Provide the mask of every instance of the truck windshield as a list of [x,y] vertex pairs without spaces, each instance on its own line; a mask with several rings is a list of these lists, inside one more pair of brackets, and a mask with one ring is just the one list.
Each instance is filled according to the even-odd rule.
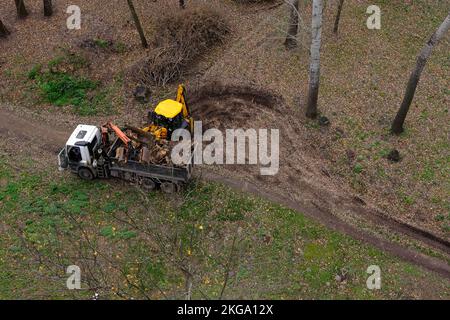
[[80,148],[75,146],[69,146],[68,149],[68,155],[69,161],[74,162],[80,162],[82,159]]

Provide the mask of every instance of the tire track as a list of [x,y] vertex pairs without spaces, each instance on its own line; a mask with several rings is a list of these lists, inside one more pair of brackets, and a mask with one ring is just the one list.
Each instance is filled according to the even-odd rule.
[[[221,182],[237,190],[254,194],[285,206],[302,213],[332,229],[346,234],[354,238],[372,245],[382,250],[390,253],[406,261],[416,264],[450,279],[450,267],[446,261],[419,253],[395,243],[377,237],[358,229],[339,218],[327,206],[327,200],[328,194],[322,190],[315,190],[316,186],[303,184],[305,194],[316,195],[315,201],[297,201],[286,197],[275,189],[269,189],[259,186],[254,177],[248,177],[255,182],[245,182],[241,179],[234,178],[225,171],[221,174],[213,173],[207,170],[202,170],[201,177],[208,180]],[[14,138],[20,145],[24,140],[38,145],[41,152],[47,152],[56,153],[63,146],[70,131],[24,116],[20,116],[12,112],[0,107],[0,134],[2,138],[8,136]],[[395,220],[378,211],[356,206],[350,201],[340,199],[339,204],[372,221],[387,226],[392,230],[415,239],[450,255],[450,245],[448,241],[426,231]],[[259,99],[246,93],[238,98],[248,100],[251,96],[251,104]],[[195,104],[202,105],[202,99],[198,99]],[[239,93],[233,92],[232,97],[236,98]],[[221,101],[226,104],[226,97],[223,96]],[[264,98],[260,101],[272,101]],[[329,197],[330,201],[334,201],[333,197]],[[281,115],[278,111],[277,117]]]

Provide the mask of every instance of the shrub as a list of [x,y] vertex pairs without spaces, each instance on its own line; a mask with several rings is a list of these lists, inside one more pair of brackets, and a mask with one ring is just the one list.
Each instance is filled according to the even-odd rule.
[[160,18],[157,24],[156,35],[154,42],[155,49],[142,61],[137,64],[137,73],[138,79],[145,83],[152,85],[164,85],[180,78],[189,65],[202,54],[214,46],[222,42],[229,32],[229,28],[220,14],[210,8],[202,7],[194,7],[189,9],[172,12]]
[[364,169],[362,165],[358,163],[356,164],[355,165],[353,169],[353,172],[357,174],[360,174],[363,170]]
[[29,71],[27,76],[28,76],[29,79],[34,80],[38,77],[41,72],[42,66],[41,64],[37,64]]

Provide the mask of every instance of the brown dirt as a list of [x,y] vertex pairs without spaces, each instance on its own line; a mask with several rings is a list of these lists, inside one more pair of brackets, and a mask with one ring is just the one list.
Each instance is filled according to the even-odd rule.
[[[400,222],[388,217],[367,200],[362,200],[345,188],[341,182],[327,173],[327,168],[317,162],[314,158],[318,152],[299,137],[302,116],[287,108],[282,98],[270,93],[249,87],[226,87],[217,83],[193,92],[189,99],[194,117],[203,121],[205,127],[228,128],[280,128],[280,172],[274,176],[261,176],[257,167],[233,165],[208,167],[202,166],[199,171],[201,176],[213,180],[218,180],[242,191],[248,191],[296,210],[336,230],[343,232],[391,253],[403,259],[417,264],[434,271],[450,279],[450,267],[445,261],[430,257],[381,238],[377,235],[356,228],[354,223],[361,220],[386,227],[392,232],[407,235],[446,255],[450,255],[450,242],[428,232]],[[67,129],[62,129],[23,116],[19,116],[4,108],[0,112],[0,132],[40,148],[44,140],[44,149],[54,153],[58,152],[68,134]]]
[[347,220],[353,215],[362,216],[378,225],[383,225],[394,231],[408,235],[450,255],[450,242],[432,233],[394,219],[377,208],[375,203],[371,203],[370,199],[362,199],[347,188],[337,179],[329,175],[327,167],[316,160],[321,155],[308,142],[303,140],[300,134],[303,120],[303,115],[288,108],[280,97],[266,92],[247,87],[223,87],[218,83],[194,93],[190,101],[193,114],[195,118],[204,122],[204,127],[229,128],[280,128],[280,170],[278,174],[272,177],[259,175],[257,170],[249,170],[248,166],[222,166],[219,171],[226,177],[235,176],[237,180],[245,181],[255,184],[259,189],[271,191],[302,204],[314,207]]
[[44,150],[49,151],[49,149],[44,147],[50,147],[50,151],[58,151],[64,144],[67,137],[67,130],[62,130],[50,125],[46,125],[33,119],[25,118],[14,113],[4,109],[0,109],[0,133],[2,137],[13,137],[22,142],[29,142],[39,146]]
[[[308,43],[306,29],[301,27],[299,50],[294,52],[281,51],[284,35],[279,31],[285,28],[285,9],[271,10],[270,16],[252,6],[226,5],[227,14],[233,21],[233,40],[200,61],[195,76],[187,79],[188,89],[216,78],[230,85],[217,91],[215,87],[199,89],[191,102],[194,114],[211,126],[280,128],[283,146],[280,173],[275,177],[261,177],[257,168],[235,166],[204,169],[230,178],[236,185],[245,184],[252,185],[263,195],[288,199],[326,224],[364,225],[365,240],[379,233],[389,237],[393,231],[407,234],[448,255],[448,241],[422,230],[418,226],[441,233],[434,220],[435,214],[445,212],[430,201],[433,195],[445,199],[446,175],[444,171],[431,183],[419,183],[410,172],[420,172],[429,157],[428,149],[448,140],[448,113],[443,114],[441,109],[448,104],[448,97],[438,91],[446,86],[445,45],[439,46],[429,62],[408,121],[412,134],[404,139],[387,136],[383,130],[400,102],[404,83],[418,51],[435,27],[426,22],[435,20],[424,15],[421,4],[411,6],[411,13],[399,19],[387,5],[385,22],[391,28],[389,33],[367,33],[365,26],[355,16],[364,16],[366,4],[350,5],[343,13],[340,38],[335,38],[328,29],[324,28],[323,73],[320,108],[333,122],[329,128],[312,129],[299,110],[299,96],[307,91],[308,48],[302,44]],[[45,63],[54,57],[58,47],[77,48],[84,39],[109,39],[126,43],[131,49],[124,55],[101,54],[91,52],[92,68],[90,74],[102,80],[127,69],[146,54],[140,49],[139,40],[124,1],[110,0],[111,10],[104,10],[104,5],[97,1],[80,0],[83,10],[83,29],[72,33],[65,29],[65,8],[72,2],[61,0],[56,5],[55,15],[49,20],[39,15],[42,6],[39,1],[27,3],[31,15],[24,21],[15,20],[14,5],[0,6],[0,15],[13,34],[1,43],[0,70],[3,74],[0,83],[0,99],[23,103],[19,88],[23,85],[23,76],[36,63]],[[26,121],[30,117],[0,111],[1,136],[11,140],[11,151],[18,147],[22,153],[24,139],[30,148],[40,151],[44,143],[49,150],[57,150],[64,142],[59,134],[54,134],[54,124],[61,123],[64,140],[70,127],[78,122],[103,123],[104,117],[94,117],[84,120],[48,105],[47,113]],[[384,145],[400,149],[404,158],[399,166],[388,164],[382,159],[369,161],[374,151],[365,145],[380,142]],[[162,4],[135,1],[147,33],[152,34],[154,27],[154,16]],[[116,119],[134,124],[146,113],[128,100],[121,103]],[[358,189],[348,186],[355,181],[351,165],[341,164],[347,157],[347,151],[356,156],[366,156],[365,173],[359,177]],[[268,95],[263,91],[251,89],[255,86],[268,88],[286,98],[288,107],[277,98],[269,103],[260,97]],[[397,193],[403,189],[417,198],[414,205],[405,205]],[[363,132],[376,132],[362,144],[355,135],[355,127]],[[420,109],[441,110],[430,114],[428,121],[421,120]],[[332,26],[334,11],[326,9],[326,25]],[[377,174],[377,168],[386,170],[386,178],[380,178]],[[38,153],[32,160],[55,157]],[[302,6],[305,18],[310,16],[309,7]],[[376,46],[364,45],[358,42],[376,43]],[[40,113],[44,106],[33,106]],[[176,9],[177,2],[171,2],[172,9]],[[37,37],[36,30],[47,37]],[[417,49],[405,44],[416,43]],[[338,135],[344,138],[333,140]]]
[[[305,144],[310,143],[315,163],[321,163],[328,173],[338,181],[338,185],[349,186],[350,192],[363,199],[369,199],[391,217],[419,228],[429,230],[448,240],[450,236],[448,225],[448,136],[449,132],[448,95],[443,73],[448,72],[446,53],[449,44],[444,41],[437,47],[428,63],[408,118],[407,134],[400,137],[389,135],[388,127],[401,101],[405,86],[417,53],[435,29],[445,11],[436,12],[436,2],[426,1],[410,6],[411,11],[401,18],[397,15],[405,5],[396,2],[384,7],[387,32],[369,33],[362,20],[354,17],[363,16],[367,7],[365,3],[350,2],[343,14],[344,27],[338,37],[334,36],[331,29],[334,21],[335,3],[329,2],[325,11],[323,55],[321,59],[322,71],[319,104],[319,111],[332,121],[328,129],[318,128],[315,122],[298,119],[304,125],[299,127],[299,135]],[[309,43],[308,25],[310,14],[310,5],[305,3],[301,5],[302,19],[298,49],[291,51],[282,50],[283,32],[286,25],[286,8],[248,16],[259,22],[251,26],[218,54],[215,63],[205,62],[204,75],[191,83],[206,83],[214,78],[228,85],[249,84],[282,95],[290,109],[288,114],[295,114],[294,110],[302,109],[308,87]],[[398,149],[403,159],[398,163],[393,163],[386,159],[386,154],[393,149]],[[425,7],[434,9],[433,13],[426,16],[422,14]],[[355,172],[355,165],[362,165],[362,172]],[[346,153],[354,155],[350,160]]]

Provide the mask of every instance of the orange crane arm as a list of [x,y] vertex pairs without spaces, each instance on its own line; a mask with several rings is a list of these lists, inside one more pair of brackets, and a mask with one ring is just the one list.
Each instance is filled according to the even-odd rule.
[[119,127],[118,127],[110,122],[107,122],[105,126],[105,127],[109,128],[114,131],[117,136],[125,145],[127,148],[131,140]]

